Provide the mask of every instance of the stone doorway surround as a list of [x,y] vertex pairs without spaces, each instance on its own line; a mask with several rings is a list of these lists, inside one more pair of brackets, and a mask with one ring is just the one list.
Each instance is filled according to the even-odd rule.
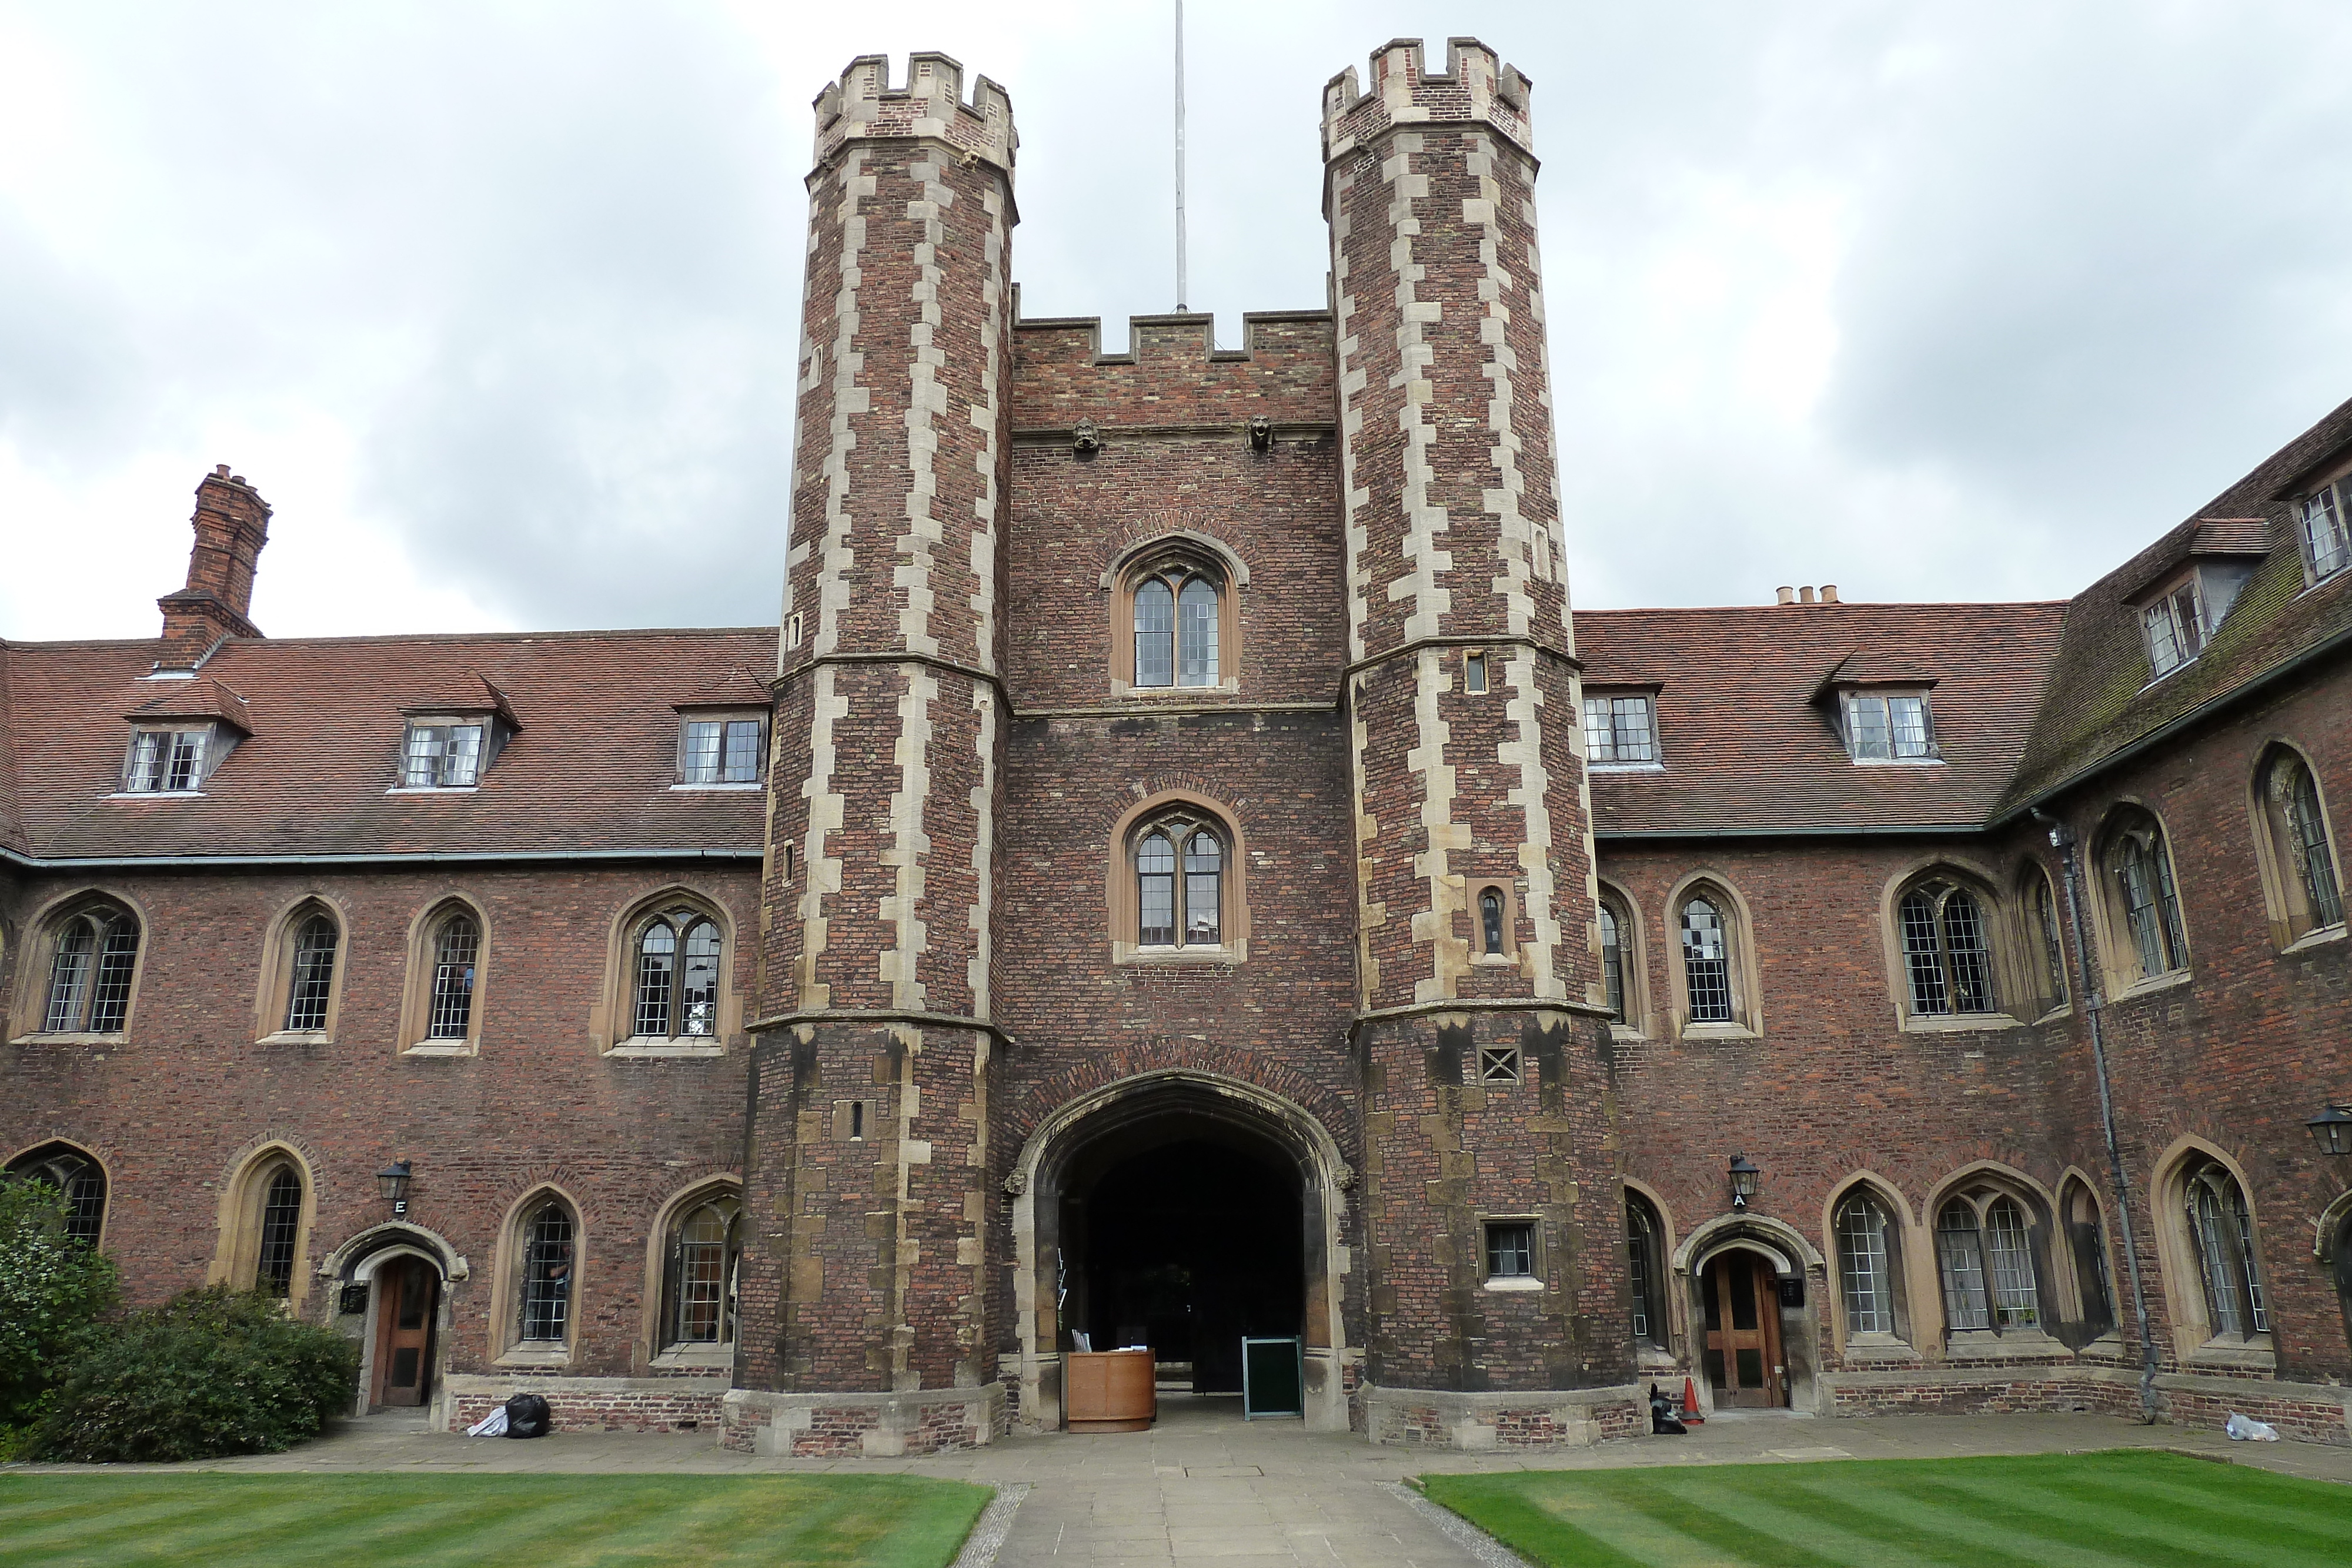
[[1351,1253],[1341,1239],[1354,1176],[1328,1129],[1303,1107],[1256,1084],[1195,1069],[1165,1069],[1122,1079],[1075,1098],[1041,1124],[1026,1141],[1006,1185],[1013,1200],[1014,1311],[1019,1347],[1004,1369],[1005,1382],[1018,1382],[1018,1426],[1028,1431],[1060,1431],[1063,1422],[1056,1268],[1064,1186],[1076,1156],[1123,1133],[1149,1137],[1154,1124],[1212,1124],[1252,1135],[1296,1169],[1300,1185],[1305,1267],[1305,1425],[1308,1430],[1344,1432],[1349,1428],[1349,1385],[1361,1352],[1348,1343],[1343,1309]]
[[447,1367],[453,1308],[451,1284],[469,1278],[468,1263],[441,1235],[407,1223],[385,1223],[364,1228],[327,1255],[317,1270],[331,1322],[349,1333],[353,1316],[340,1312],[340,1288],[346,1284],[367,1287],[367,1306],[357,1326],[362,1356],[354,1396],[353,1416],[367,1416],[376,1376],[376,1361],[383,1329],[379,1312],[384,1292],[376,1287],[376,1274],[395,1260],[412,1258],[422,1260],[434,1273],[438,1282],[428,1340],[431,1364],[425,1370],[429,1393],[424,1407],[428,1423],[437,1428],[448,1420]]
[[1715,1408],[1713,1392],[1699,1353],[1704,1342],[1706,1270],[1710,1261],[1727,1250],[1741,1249],[1759,1256],[1780,1281],[1799,1280],[1804,1284],[1804,1305],[1801,1308],[1780,1307],[1780,1341],[1785,1371],[1788,1409],[1810,1413],[1820,1411],[1822,1402],[1817,1363],[1824,1291],[1830,1287],[1826,1259],[1794,1228],[1769,1217],[1741,1212],[1720,1216],[1695,1228],[1676,1249],[1669,1264],[1675,1289],[1688,1323],[1691,1375],[1699,1401],[1710,1411]]

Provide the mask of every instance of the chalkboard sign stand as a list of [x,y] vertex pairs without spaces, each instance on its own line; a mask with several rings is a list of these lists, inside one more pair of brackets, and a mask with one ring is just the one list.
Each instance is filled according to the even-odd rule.
[[1301,1338],[1243,1338],[1244,1410],[1245,1421],[1265,1417],[1303,1417],[1303,1346]]

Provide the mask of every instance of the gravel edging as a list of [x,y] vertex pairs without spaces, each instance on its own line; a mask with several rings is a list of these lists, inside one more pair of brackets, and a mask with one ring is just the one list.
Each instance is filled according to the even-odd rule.
[[1407,1505],[1436,1526],[1440,1531],[1487,1568],[1535,1568],[1528,1561],[1464,1518],[1428,1499],[1421,1490],[1399,1482],[1379,1482],[1379,1489],[1402,1500]]
[[1011,1482],[996,1486],[994,1496],[977,1521],[951,1568],[991,1568],[1010,1530],[1016,1512],[1031,1489],[1032,1482]]

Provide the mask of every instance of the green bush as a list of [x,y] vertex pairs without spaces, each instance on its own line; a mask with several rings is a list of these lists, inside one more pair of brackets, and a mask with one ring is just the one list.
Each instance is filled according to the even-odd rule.
[[117,1273],[113,1262],[66,1232],[67,1203],[56,1188],[41,1182],[0,1178],[0,1451],[14,1446],[5,1434],[33,1417],[37,1402],[117,1299]]
[[174,1461],[235,1454],[279,1451],[319,1432],[326,1419],[351,1405],[359,1347],[331,1330],[293,1321],[273,1297],[215,1287],[183,1294],[162,1307],[129,1313],[97,1337],[68,1365],[46,1409],[36,1440],[44,1458],[80,1461]]

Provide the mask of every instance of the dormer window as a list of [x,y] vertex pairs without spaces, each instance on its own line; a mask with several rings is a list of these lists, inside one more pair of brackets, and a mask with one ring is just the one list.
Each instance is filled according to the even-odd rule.
[[763,723],[757,717],[689,717],[682,724],[679,768],[680,781],[687,786],[745,785],[757,783],[761,776]]
[[2198,657],[2225,617],[2238,592],[2252,575],[2252,565],[2236,561],[2207,559],[2171,580],[2151,599],[2141,602],[2140,611],[2153,675],[2159,678]]
[[1596,767],[1628,766],[1654,766],[1659,759],[1654,697],[1648,693],[1621,693],[1587,695],[1582,701],[1588,762]]
[[412,721],[407,727],[403,751],[402,789],[471,789],[478,784],[488,727],[482,722],[436,721]]
[[199,792],[205,777],[208,752],[212,749],[213,731],[212,726],[183,728],[143,728],[133,733],[123,778],[122,791],[134,794]]
[[1852,758],[1858,763],[1931,760],[1935,755],[1927,696],[1924,692],[1848,691],[1843,694],[1842,702],[1846,743]]
[[2301,510],[2301,528],[2307,568],[2313,583],[2328,579],[2352,566],[2352,476],[2321,488],[2304,501]]

